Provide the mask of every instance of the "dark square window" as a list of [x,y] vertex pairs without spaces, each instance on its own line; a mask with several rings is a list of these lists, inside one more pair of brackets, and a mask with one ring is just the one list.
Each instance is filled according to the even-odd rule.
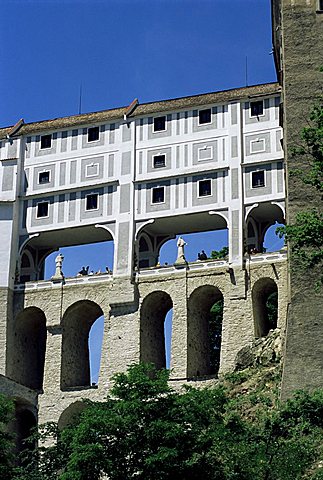
[[262,171],[252,172],[252,188],[264,187],[265,185],[265,173],[262,169]]
[[154,168],[158,168],[165,167],[166,165],[166,160],[165,155],[157,155],[153,157],[153,166]]
[[323,11],[323,0],[318,0],[318,7],[317,5],[318,11]]
[[41,136],[41,149],[51,148],[52,135],[50,133],[49,135],[45,135]]
[[37,204],[37,218],[48,217],[49,205],[49,203],[47,202],[42,202]]
[[90,194],[86,196],[86,210],[94,210],[98,209],[98,194]]
[[200,181],[199,182],[199,197],[208,196],[212,195],[211,194],[211,180],[202,180]]
[[164,203],[164,187],[157,187],[152,189],[152,203]]
[[88,142],[91,142],[99,140],[99,127],[92,127],[88,128]]
[[203,110],[199,110],[199,124],[206,124],[211,123],[211,109],[205,109]]
[[250,113],[251,117],[257,117],[263,115],[264,109],[263,105],[263,101],[256,101],[250,103]]
[[44,184],[49,183],[50,179],[50,172],[48,171],[44,171],[46,172],[40,172],[39,175],[39,184]]
[[153,131],[155,132],[162,131],[166,130],[166,116],[159,116],[161,117],[156,117],[154,118]]

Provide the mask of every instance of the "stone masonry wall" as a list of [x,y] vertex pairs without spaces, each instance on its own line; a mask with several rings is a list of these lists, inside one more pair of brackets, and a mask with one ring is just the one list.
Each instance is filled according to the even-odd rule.
[[[237,352],[243,347],[251,344],[254,338],[254,329],[251,294],[253,285],[259,278],[271,278],[277,283],[279,298],[279,314],[278,325],[284,331],[285,319],[287,307],[287,292],[286,283],[287,273],[285,260],[274,264],[251,265],[246,271],[227,272],[225,268],[214,268],[207,271],[191,272],[183,268],[174,274],[162,276],[153,275],[141,279],[134,285],[127,279],[86,286],[60,286],[46,290],[28,291],[15,295],[15,318],[27,307],[38,307],[44,312],[47,322],[47,339],[43,391],[38,395],[39,411],[39,422],[57,421],[66,408],[83,398],[103,400],[110,385],[110,378],[114,373],[126,370],[128,365],[138,362],[140,358],[140,321],[141,307],[147,296],[154,292],[166,292],[173,302],[173,318],[171,364],[173,380],[186,381],[187,375],[187,305],[191,294],[199,288],[207,285],[220,289],[224,299],[224,310],[220,374],[234,369]],[[76,303],[86,301],[93,302],[101,308],[105,316],[100,375],[97,387],[78,387],[62,390],[60,382],[62,338],[61,322],[68,309]],[[153,307],[158,311],[158,304]]]
[[[317,13],[318,3],[314,0],[295,0],[281,0],[282,22],[281,26],[282,36],[284,128],[284,145],[287,173],[287,223],[293,223],[297,212],[314,208],[322,209],[322,200],[315,190],[302,182],[298,176],[290,176],[290,172],[297,168],[303,170],[307,168],[307,164],[302,157],[292,156],[292,148],[300,143],[301,129],[307,125],[311,108],[323,95],[323,73],[319,71],[322,64],[323,24],[323,13]],[[311,389],[323,386],[323,293],[314,289],[320,271],[315,269],[306,272],[300,271],[293,257],[289,255],[290,265],[290,307],[288,312],[286,348],[283,372],[282,394],[283,398],[290,396],[293,390],[302,388]]]

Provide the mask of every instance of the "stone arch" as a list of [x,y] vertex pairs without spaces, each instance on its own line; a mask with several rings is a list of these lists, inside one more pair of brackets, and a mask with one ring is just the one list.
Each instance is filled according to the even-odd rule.
[[216,330],[211,329],[212,316],[211,309],[218,302],[222,302],[222,311],[223,313],[223,295],[219,288],[209,285],[205,285],[197,288],[193,291],[188,300],[187,313],[187,374],[188,378],[197,376],[212,375],[217,374],[219,369],[221,347],[222,322],[222,314],[216,321],[220,321],[221,325],[216,325]]
[[149,362],[153,363],[158,369],[166,367],[165,338],[164,331],[164,324],[166,315],[173,306],[172,300],[169,294],[163,291],[154,291],[145,297],[142,303],[140,311],[140,361],[145,363]]
[[281,224],[284,223],[284,210],[280,204],[273,202],[266,202],[253,205],[248,209],[248,213],[246,215],[246,234],[247,250],[249,251],[262,252],[264,247],[263,245],[266,232],[273,225],[277,222]]
[[82,411],[86,408],[86,406],[85,402],[81,401],[76,401],[69,405],[62,413],[59,418],[58,423],[58,430],[62,430],[70,425],[72,425],[77,422],[77,420]]
[[13,338],[13,346],[8,357],[8,376],[19,383],[33,389],[41,390],[43,385],[44,368],[47,332],[46,325],[46,318],[44,312],[40,309],[36,307],[28,307],[17,316],[14,323]]
[[278,288],[276,282],[267,276],[256,281],[252,289],[252,300],[254,323],[255,338],[266,336],[270,332],[268,331],[277,327],[277,315],[270,313],[268,306],[268,298],[271,296],[276,295],[275,303],[278,303]]
[[92,301],[86,300],[82,300],[76,302],[67,309],[62,319],[62,344],[61,367],[61,389],[77,387],[90,387],[90,369],[88,339],[91,327],[98,318],[103,315],[103,311],[99,305]]

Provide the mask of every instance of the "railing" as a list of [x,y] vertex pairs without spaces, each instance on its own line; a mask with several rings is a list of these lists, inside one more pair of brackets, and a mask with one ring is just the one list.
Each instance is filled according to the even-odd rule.
[[[221,259],[217,260],[211,259],[209,260],[192,262],[181,265],[170,265],[158,266],[141,269],[135,274],[137,279],[144,278],[148,276],[153,276],[176,275],[177,272],[182,272],[184,267],[191,271],[207,271],[214,269],[233,266],[225,259]],[[89,285],[102,282],[111,282],[114,276],[110,273],[102,273],[98,274],[71,277],[65,278],[63,284],[66,285]],[[258,263],[274,263],[287,260],[287,252],[283,250],[276,252],[264,253],[246,255],[245,258],[246,266]],[[37,281],[32,281],[21,284],[16,284],[14,288],[15,291],[35,290],[38,289],[55,288],[62,285],[62,283],[49,280],[41,280]]]
[[187,268],[191,271],[200,270],[205,270],[227,266],[229,266],[228,261],[224,259],[222,260],[216,260],[210,259],[210,260],[191,262],[186,264],[178,265],[172,265],[151,267],[143,269],[141,269],[137,272],[137,276],[142,277],[153,275],[164,275],[175,274],[178,272],[182,272],[183,268]]
[[270,263],[279,261],[283,261],[287,259],[287,251],[285,250],[279,250],[281,251],[256,254],[251,254],[246,256],[246,263],[250,262],[250,264],[259,263],[269,262]]
[[[85,275],[81,275],[74,277],[68,277],[64,279],[63,284],[66,285],[79,285],[77,284],[87,285],[102,282],[112,281],[113,277],[111,273],[99,273],[101,274]],[[14,288],[15,291],[19,291],[39,289],[52,288],[57,288],[57,286],[61,286],[63,282],[56,282],[49,280],[39,280],[37,281],[31,281],[21,284],[16,284]]]
[[[137,277],[141,278],[154,275],[165,275],[176,274],[186,267],[191,271],[203,271],[217,268],[230,267],[234,266],[230,264],[227,259],[220,260],[210,259],[209,260],[192,262],[178,266],[172,265],[152,267],[141,269],[137,272]],[[271,263],[279,261],[285,261],[287,258],[287,252],[284,250],[281,251],[246,255],[245,258],[246,265],[257,263]]]

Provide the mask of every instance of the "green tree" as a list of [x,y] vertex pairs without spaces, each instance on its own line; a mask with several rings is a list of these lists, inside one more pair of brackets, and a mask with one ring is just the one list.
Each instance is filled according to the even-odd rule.
[[211,253],[211,258],[214,259],[223,259],[227,257],[229,252],[229,248],[226,246],[223,247],[223,248],[218,251],[217,250],[213,250]]
[[[114,376],[114,385],[104,402],[87,402],[77,422],[61,432],[53,425],[48,426],[47,433],[54,442],[50,448],[36,448],[33,461],[16,476],[14,480],[98,480],[104,475],[111,480],[167,480],[199,480],[203,478],[211,480],[302,480],[322,450],[323,414],[323,391],[312,394],[299,393],[295,398],[280,406],[270,400],[259,390],[260,384],[267,385],[269,376],[263,382],[255,381],[256,391],[251,391],[251,376],[244,374],[236,384],[232,383],[225,387],[219,384],[210,388],[198,389],[187,387],[178,392],[169,388],[168,371],[162,370],[158,371],[151,365],[133,365],[124,373]],[[312,469],[306,478],[319,480],[319,469]]]
[[0,394],[0,476],[1,480],[11,480],[13,473],[13,467],[14,457],[13,453],[14,449],[14,441],[12,436],[8,430],[8,423],[13,419],[14,406],[13,402],[7,399],[4,395]]

